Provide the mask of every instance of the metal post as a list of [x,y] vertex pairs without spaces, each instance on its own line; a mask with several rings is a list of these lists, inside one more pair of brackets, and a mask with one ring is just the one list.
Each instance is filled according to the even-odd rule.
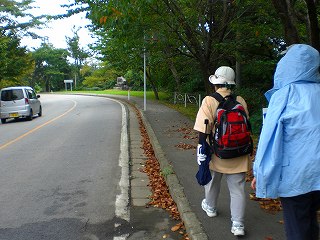
[[185,92],[185,107],[187,107],[187,94]]

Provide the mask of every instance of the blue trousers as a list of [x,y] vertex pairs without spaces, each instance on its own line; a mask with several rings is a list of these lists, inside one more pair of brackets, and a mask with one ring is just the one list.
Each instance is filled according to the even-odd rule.
[[305,194],[292,197],[282,197],[280,198],[283,209],[285,228],[287,240],[319,240],[319,224],[317,220],[317,212],[320,208],[320,191],[314,191]]

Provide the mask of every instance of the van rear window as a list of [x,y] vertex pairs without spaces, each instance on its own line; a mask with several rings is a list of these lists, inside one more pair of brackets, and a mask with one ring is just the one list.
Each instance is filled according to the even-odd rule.
[[9,101],[20,100],[24,98],[24,97],[22,89],[15,89],[11,90],[2,90],[1,93],[1,100],[4,101]]

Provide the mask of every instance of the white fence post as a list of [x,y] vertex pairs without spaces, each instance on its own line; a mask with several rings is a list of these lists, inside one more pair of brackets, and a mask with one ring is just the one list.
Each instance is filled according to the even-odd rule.
[[187,94],[185,92],[185,104],[184,102],[186,108],[187,106]]

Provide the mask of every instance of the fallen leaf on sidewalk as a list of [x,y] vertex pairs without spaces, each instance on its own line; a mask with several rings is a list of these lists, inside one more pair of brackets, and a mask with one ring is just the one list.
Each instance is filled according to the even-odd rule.
[[196,149],[196,145],[195,147],[194,145],[180,142],[179,144],[175,145],[175,147],[176,147],[183,150]]
[[256,197],[255,193],[250,193],[249,196],[250,196],[250,200],[258,201],[260,205],[260,207],[268,212],[273,214],[277,212],[282,210],[282,208],[281,203],[279,199],[261,198]]
[[171,228],[171,232],[172,230],[174,232],[179,230],[183,225],[183,223],[181,222],[177,224]]

